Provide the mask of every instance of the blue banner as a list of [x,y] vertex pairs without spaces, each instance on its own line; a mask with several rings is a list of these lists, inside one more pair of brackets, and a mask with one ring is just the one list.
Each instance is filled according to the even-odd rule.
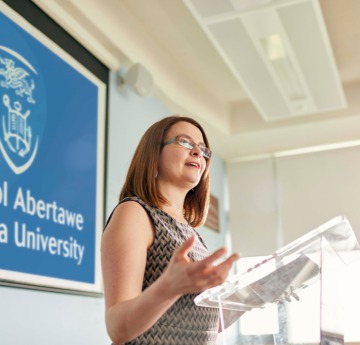
[[98,202],[97,197],[97,182],[99,165],[98,146],[104,147],[98,138],[99,86],[78,68],[69,63],[69,58],[66,53],[60,54],[9,18],[4,12],[0,12],[0,270],[90,284],[94,284],[96,277],[96,231]]

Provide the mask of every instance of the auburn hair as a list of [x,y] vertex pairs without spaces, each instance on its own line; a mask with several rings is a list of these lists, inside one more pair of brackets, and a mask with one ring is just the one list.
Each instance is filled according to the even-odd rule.
[[[199,123],[193,119],[185,116],[174,115],[164,118],[150,126],[141,139],[137,147],[133,157],[122,189],[119,198],[121,200],[127,197],[138,197],[148,204],[160,208],[162,204],[167,204],[168,200],[161,194],[157,186],[156,180],[157,168],[161,151],[161,145],[168,130],[174,125],[179,122],[187,122],[198,128],[201,132],[206,146],[210,148],[209,144],[205,131]],[[184,207],[184,217],[191,226],[195,227],[199,227],[205,222],[208,210],[209,202],[209,175],[210,159],[207,159],[205,170],[197,186],[188,192],[185,198]]]

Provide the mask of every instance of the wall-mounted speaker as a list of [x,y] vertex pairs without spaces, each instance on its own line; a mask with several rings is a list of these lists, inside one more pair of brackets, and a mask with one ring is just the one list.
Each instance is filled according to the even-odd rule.
[[136,63],[129,68],[125,74],[121,74],[118,70],[117,77],[117,85],[120,91],[124,88],[125,84],[130,87],[138,94],[143,97],[151,96],[154,86],[153,78],[150,72],[140,63]]

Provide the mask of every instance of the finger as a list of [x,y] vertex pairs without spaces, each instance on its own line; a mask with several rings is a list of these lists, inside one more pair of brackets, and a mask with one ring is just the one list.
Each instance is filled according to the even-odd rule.
[[240,259],[240,255],[238,253],[234,253],[225,260],[226,261],[230,262],[232,264],[236,261]]
[[179,256],[186,257],[189,252],[194,244],[195,242],[196,237],[197,236],[193,235],[183,243],[176,251],[176,256]]
[[214,266],[214,272],[220,276],[224,277],[224,279],[226,278],[231,268],[235,261],[236,261],[241,257],[237,254],[234,254],[216,266]]
[[226,252],[226,248],[222,248],[217,250],[212,254],[204,259],[203,260],[194,262],[188,269],[189,274],[197,275],[202,274],[205,278],[207,276],[209,271],[208,270],[214,268],[212,267],[216,267],[212,264],[218,259],[223,256]]
[[227,251],[226,248],[221,248],[212,253],[212,254],[201,261],[200,262],[203,267],[206,267],[211,265],[218,259],[223,256],[226,252]]
[[220,270],[223,266],[224,267],[228,269],[232,266],[234,262],[238,260],[241,257],[237,254],[232,254],[232,255],[218,265],[217,266]]

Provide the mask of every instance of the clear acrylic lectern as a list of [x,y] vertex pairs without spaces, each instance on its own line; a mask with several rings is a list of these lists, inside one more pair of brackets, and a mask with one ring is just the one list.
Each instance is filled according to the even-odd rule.
[[[287,322],[288,316],[287,305],[301,304],[309,298],[308,290],[313,290],[311,306],[294,322],[302,322],[305,326],[307,321],[311,319],[311,327],[316,327],[316,340],[309,343],[325,345],[344,344],[342,301],[341,296],[343,292],[342,277],[344,266],[355,260],[360,258],[360,248],[355,235],[346,217],[337,217],[292,242],[246,271],[232,276],[223,284],[204,292],[196,297],[195,303],[200,306],[219,308],[221,326],[224,330],[227,315],[251,311],[255,309],[265,309],[270,306],[276,304],[279,312],[279,330],[276,334],[256,337],[248,337],[248,344],[274,344],[278,345],[293,344],[300,344],[294,338],[291,324],[294,320]],[[221,343],[227,345],[226,340],[224,335]]]

